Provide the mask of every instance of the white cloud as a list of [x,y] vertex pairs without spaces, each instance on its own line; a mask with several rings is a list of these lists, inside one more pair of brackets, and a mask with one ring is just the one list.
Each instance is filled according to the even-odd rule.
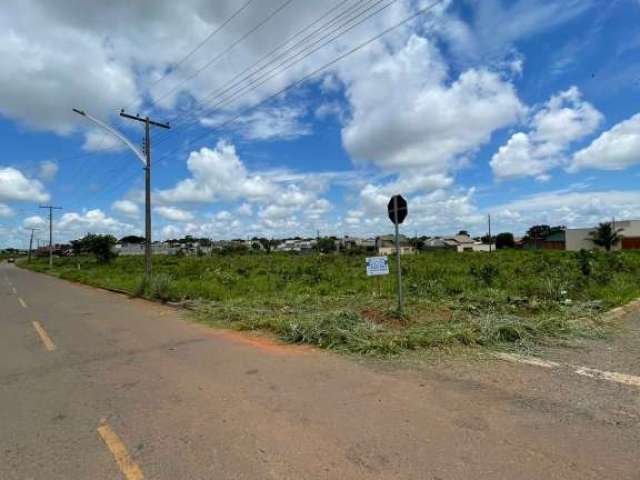
[[580,91],[574,86],[553,96],[541,107],[537,109],[529,124],[530,129],[529,133],[517,132],[494,154],[490,162],[494,175],[499,179],[510,179],[531,176],[543,181],[549,178],[547,172],[560,165],[566,163],[566,151],[575,142],[584,138],[594,132],[602,121],[603,115],[589,103],[583,100]]
[[129,217],[133,218],[137,218],[140,212],[140,208],[135,202],[128,200],[119,200],[114,202],[111,206],[112,210]]
[[58,165],[52,161],[46,160],[39,163],[39,171],[38,175],[41,180],[45,182],[49,182],[54,179],[58,172]]
[[246,203],[242,203],[236,210],[237,213],[242,216],[252,216],[253,214],[253,210],[250,204]]
[[609,130],[603,133],[587,147],[575,153],[569,171],[576,171],[581,169],[590,168],[605,170],[621,170],[640,162],[640,114],[636,114],[630,118],[615,125]]
[[498,74],[485,70],[469,69],[452,82],[448,77],[446,64],[434,46],[424,38],[412,36],[406,45],[395,53],[375,52],[360,69],[352,68],[341,73],[346,85],[346,96],[351,106],[352,116],[342,131],[343,145],[354,159],[371,163],[386,170],[401,171],[411,168],[420,168],[423,174],[445,174],[455,167],[457,158],[473,151],[488,141],[493,132],[515,122],[524,111],[512,84],[502,79]]
[[48,222],[43,218],[37,215],[33,216],[29,216],[23,220],[23,226],[29,229],[33,228],[44,229],[46,226],[48,229]]
[[96,152],[103,151],[114,151],[123,150],[126,148],[122,141],[111,134],[102,129],[92,128],[85,133],[85,141],[82,148],[86,151]]
[[2,203],[0,203],[0,218],[9,218],[13,216],[14,215],[14,211],[7,205]]
[[33,179],[29,179],[23,175],[20,171],[12,167],[0,167],[0,200],[30,201],[31,202],[45,202],[49,200],[49,195],[44,189],[44,187],[40,181]]
[[197,202],[204,203],[211,202],[217,199],[230,200],[241,198],[256,200],[271,196],[276,191],[276,186],[268,180],[257,175],[250,175],[244,165],[240,160],[233,145],[221,140],[213,150],[205,147],[198,151],[191,152],[187,161],[187,167],[193,177],[180,181],[173,189],[160,191],[156,194],[159,200],[167,203],[182,202]]
[[61,233],[63,237],[70,238],[76,238],[84,235],[88,233],[103,234],[111,234],[117,236],[121,236],[124,234],[131,233],[134,228],[131,224],[124,223],[106,215],[99,209],[93,209],[82,213],[72,212],[64,213],[58,221],[54,220],[56,231]]
[[[283,106],[260,109],[235,119],[229,127],[237,132],[244,138],[250,140],[290,140],[312,133],[311,126],[303,121],[306,111],[302,107]],[[229,120],[229,115],[219,115],[215,117],[203,118],[201,124],[214,128]]]
[[222,210],[215,215],[215,218],[218,220],[228,220],[232,218],[232,217],[231,213],[225,210]]
[[552,191],[526,196],[514,201],[491,207],[492,218],[507,230],[523,232],[531,225],[538,224],[564,225],[568,227],[587,227],[595,225],[599,222],[609,220],[613,217],[621,220],[636,218],[640,207],[640,191]]
[[166,206],[159,206],[154,209],[155,212],[162,217],[171,221],[186,222],[192,221],[194,219],[194,215],[190,212],[185,210],[174,207]]

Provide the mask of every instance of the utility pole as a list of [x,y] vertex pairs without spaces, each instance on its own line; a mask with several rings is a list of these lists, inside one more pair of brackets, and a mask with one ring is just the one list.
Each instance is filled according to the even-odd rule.
[[52,231],[53,231],[52,227],[53,221],[52,223],[53,217],[53,210],[60,210],[63,208],[61,207],[51,206],[40,206],[39,208],[49,209],[49,267],[52,268],[53,264],[53,238]]
[[150,128],[152,126],[167,129],[171,128],[169,124],[161,123],[152,120],[147,116],[143,118],[138,114],[135,116],[128,114],[122,109],[119,116],[144,123],[145,127],[144,152],[146,159],[146,164],[144,168],[145,172],[145,275],[148,280],[151,274],[152,265],[151,254],[152,256],[151,221],[151,151]]
[[493,252],[492,251],[492,245],[491,226],[491,218],[489,213],[488,218],[488,226],[489,244],[489,253]]
[[28,258],[28,262],[30,263],[32,259],[32,247],[34,235],[34,232],[40,230],[36,228],[30,228],[31,232],[29,244]]

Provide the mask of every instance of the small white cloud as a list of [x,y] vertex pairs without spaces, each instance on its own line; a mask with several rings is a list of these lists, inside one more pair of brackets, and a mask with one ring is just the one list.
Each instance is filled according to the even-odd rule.
[[86,132],[85,137],[85,141],[82,148],[86,151],[114,151],[123,150],[126,148],[122,141],[117,138],[113,135],[101,129],[95,128]]
[[14,216],[14,212],[8,205],[1,203],[0,204],[0,218],[8,218]]
[[573,172],[582,169],[589,168],[605,170],[621,170],[640,162],[640,113],[615,125],[609,130],[603,133],[587,147],[575,153],[569,170]]
[[236,210],[236,211],[239,215],[246,216],[252,216],[253,212],[251,205],[247,203],[242,203]]
[[40,162],[39,168],[39,173],[38,175],[41,180],[45,182],[49,182],[54,179],[58,172],[58,165],[52,161],[47,160]]
[[128,200],[118,200],[112,204],[111,209],[119,213],[129,217],[134,218],[138,217],[140,210],[139,206],[135,202]]
[[222,221],[231,219],[232,217],[231,213],[225,210],[222,210],[215,215],[215,219],[218,220],[222,220]]
[[[251,140],[291,140],[311,133],[311,126],[303,121],[306,111],[299,107],[283,106],[257,110],[239,118],[235,118],[232,124],[228,125],[228,128],[233,128],[246,139]],[[200,119],[202,124],[209,127],[215,127],[229,120],[224,114],[220,116]]]
[[23,220],[23,226],[28,229],[32,228],[36,228],[43,229],[48,226],[48,224],[43,217],[37,216],[32,216],[28,217]]
[[159,215],[166,219],[173,221],[184,222],[188,222],[193,220],[194,216],[191,212],[181,209],[175,207],[165,206],[155,207],[154,211]]
[[0,167],[0,200],[9,200],[39,202],[45,202],[49,200],[49,194],[45,192],[44,187],[40,181],[33,179],[29,179],[23,175],[20,171],[12,167]]

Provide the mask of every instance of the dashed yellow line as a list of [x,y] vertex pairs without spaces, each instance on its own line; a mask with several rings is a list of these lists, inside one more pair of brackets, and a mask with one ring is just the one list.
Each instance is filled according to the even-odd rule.
[[32,323],[34,328],[38,334],[41,340],[45,347],[47,351],[52,351],[56,349],[55,345],[47,333],[38,321],[33,321]]
[[142,471],[130,456],[125,446],[113,430],[106,424],[103,424],[98,427],[97,431],[113,455],[120,469],[126,478],[128,480],[143,480],[144,478]]
[[23,308],[27,308],[27,305],[25,301],[20,297],[18,297],[18,300],[21,305]]
[[616,372],[610,372],[584,367],[580,367],[574,371],[576,374],[588,377],[610,381],[626,385],[640,388],[640,377]]
[[13,294],[17,294],[17,291],[15,287],[12,287],[12,290]]

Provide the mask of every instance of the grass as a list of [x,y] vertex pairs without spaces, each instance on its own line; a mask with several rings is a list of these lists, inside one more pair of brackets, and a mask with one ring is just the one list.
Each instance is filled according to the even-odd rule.
[[[247,254],[217,255],[210,257],[154,257],[154,276],[148,284],[142,281],[143,257],[122,257],[107,265],[99,265],[89,257],[57,259],[52,274],[91,285],[127,291],[133,295],[165,301],[187,301],[194,306],[198,321],[212,325],[243,330],[271,331],[287,342],[311,344],[330,349],[363,354],[390,355],[404,351],[465,345],[493,348],[534,349],[543,344],[569,341],[577,337],[602,335],[609,327],[601,318],[601,312],[639,297],[640,252],[593,253],[502,251],[489,255],[480,253],[432,252],[403,257],[403,284],[405,295],[405,313],[401,318],[395,310],[395,288],[393,275],[381,279],[379,290],[373,279],[365,277],[364,256],[332,255]],[[37,260],[26,267],[39,271],[48,271],[45,260]]]

